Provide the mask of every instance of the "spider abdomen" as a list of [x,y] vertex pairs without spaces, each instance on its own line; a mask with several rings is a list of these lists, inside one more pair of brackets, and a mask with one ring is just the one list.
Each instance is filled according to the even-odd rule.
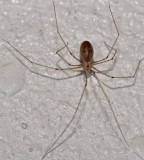
[[93,57],[93,48],[90,42],[88,41],[83,41],[80,47],[80,53],[82,60],[83,61],[87,62],[91,62]]

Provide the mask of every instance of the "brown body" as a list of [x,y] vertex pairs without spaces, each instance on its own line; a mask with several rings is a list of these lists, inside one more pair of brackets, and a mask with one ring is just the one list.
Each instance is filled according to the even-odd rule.
[[88,41],[83,41],[80,47],[80,54],[82,61],[82,66],[84,69],[85,70],[90,70],[92,68],[92,64],[93,52],[93,48],[90,42]]

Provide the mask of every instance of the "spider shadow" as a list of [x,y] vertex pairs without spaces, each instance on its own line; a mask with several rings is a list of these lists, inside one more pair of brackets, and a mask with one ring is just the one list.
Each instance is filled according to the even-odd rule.
[[[80,112],[78,117],[77,118],[74,129],[72,131],[68,136],[52,149],[49,151],[49,153],[55,150],[63,144],[73,136],[74,133],[75,135],[77,127],[82,117],[82,115],[83,111],[84,113],[85,107],[84,107],[78,112]],[[107,72],[113,70],[114,67],[116,63],[116,59],[115,59],[112,65],[109,69],[103,71]],[[88,95],[88,91],[87,90],[85,91],[86,97],[90,97]],[[91,75],[89,71],[88,76],[87,78],[91,77]],[[105,111],[105,114],[107,114],[105,110],[104,110],[104,106],[103,108],[104,113]],[[82,72],[79,74],[81,75],[84,73]],[[84,103],[83,106],[85,106],[86,103]],[[100,101],[99,99],[99,103],[100,105]]]
[[[76,75],[72,76],[70,76],[62,78],[57,78],[42,74],[38,72],[34,71],[29,67],[19,58],[7,47],[4,44],[3,46],[8,49],[17,60],[27,69],[32,73],[43,77],[46,78],[48,78],[54,80],[64,80],[77,77],[83,74],[83,72],[80,73]],[[71,134],[68,135],[70,136],[66,136],[68,137],[64,139],[66,140],[64,140],[51,150],[50,151],[49,153],[53,151],[63,144],[64,143],[70,138],[71,138],[76,131],[76,126],[78,125],[81,118],[81,116],[80,116],[77,118],[76,125],[73,130]],[[116,87],[112,87],[101,81],[103,85],[111,89],[118,89],[125,88],[133,86],[136,82],[137,77],[137,73],[135,79],[134,77],[134,82],[132,84],[128,85],[120,86]],[[104,114],[105,114],[109,121],[110,119],[110,118],[106,111],[105,110],[103,105],[99,105],[102,106],[102,110]],[[106,72],[111,71],[114,67],[116,61],[114,61],[114,62],[110,69],[106,70],[103,71]],[[139,158],[143,160],[143,159],[138,153],[134,152]],[[117,132],[116,131],[114,132],[118,135],[119,139],[120,139],[120,138]],[[112,124],[110,125],[113,127],[113,131],[115,130]],[[95,94],[97,97],[97,93],[95,90]],[[100,100],[99,99],[99,104],[101,104]],[[88,94],[86,90],[86,95]],[[83,110],[80,111],[83,112]],[[74,69],[73,71],[75,71]]]
[[[77,75],[60,78],[57,78],[42,74],[38,72],[34,71],[29,67],[19,58],[7,47],[5,45],[2,45],[6,48],[7,48],[7,50],[11,52],[11,53],[24,67],[32,73],[40,76],[46,78],[54,80],[65,80],[77,77],[81,75],[83,74],[81,73],[77,74]],[[65,71],[64,73],[66,73]]]
[[[63,144],[73,136],[74,133],[75,135],[77,127],[82,117],[82,113],[84,112],[85,108],[86,107],[82,107],[82,109],[78,112],[80,112],[78,117],[77,118],[74,129],[73,128],[72,133],[71,133],[67,136],[68,137],[63,140],[62,141],[62,142],[57,145],[56,144],[56,148],[55,146],[51,151],[50,149],[49,153],[55,150]],[[104,71],[107,72],[113,70],[114,66],[115,66],[116,60],[115,60],[111,67],[107,70]],[[88,95],[88,91],[87,90],[85,91],[86,97],[90,97]],[[91,76],[90,72],[89,74],[88,72],[88,78],[87,76],[88,80]],[[104,113],[105,111],[105,114],[107,114],[105,110],[104,110],[104,106],[103,108]],[[85,106],[86,103],[84,101],[83,104],[84,102],[83,106]],[[101,104],[100,100],[99,99],[99,104]],[[83,73],[84,72],[80,73],[83,74]],[[95,92],[96,94],[96,91]]]
[[[75,121],[76,121],[73,128],[71,133],[65,138],[63,139],[65,140],[63,140],[52,149],[49,151],[49,153],[52,152],[58,148],[63,144],[66,142],[76,133],[77,127],[78,126],[83,114],[82,115],[83,111],[84,113],[85,107],[81,107],[83,108],[79,111],[79,114],[76,119]],[[83,105],[85,106],[85,101]]]

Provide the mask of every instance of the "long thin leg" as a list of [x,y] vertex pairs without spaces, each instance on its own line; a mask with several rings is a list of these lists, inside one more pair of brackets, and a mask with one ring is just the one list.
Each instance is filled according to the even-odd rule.
[[139,68],[139,66],[141,62],[144,58],[140,60],[139,60],[138,64],[133,75],[131,76],[112,76],[105,73],[99,70],[94,67],[92,67],[93,69],[106,76],[112,78],[134,78],[136,75]]
[[96,62],[100,62],[107,59],[111,53],[114,48],[115,45],[118,39],[119,35],[118,27],[117,26],[112,12],[111,7],[109,2],[109,8],[113,21],[117,32],[117,36],[111,48],[106,57],[98,61],[94,61]]
[[63,61],[69,65],[70,66],[82,66],[80,65],[73,65],[71,64],[58,53],[69,45],[68,44],[67,42],[66,46],[63,47],[57,51],[56,52],[56,53],[59,57],[63,59]]
[[[64,44],[66,46],[66,43],[62,37],[59,31],[59,29],[57,19],[55,5],[53,0],[54,11],[56,23],[57,32],[60,38]],[[77,60],[77,61],[82,62],[77,58],[76,58],[70,50],[68,46],[65,48],[67,48],[67,49],[71,56]]]
[[[109,50],[109,52],[112,47],[110,45],[106,44],[105,40],[104,43],[108,50]],[[116,52],[118,51],[114,48],[112,49]]]
[[[92,64],[95,65],[105,63],[113,60],[115,55],[113,55],[113,57],[111,59],[104,61]],[[116,54],[116,53],[115,52],[115,54]]]
[[[114,52],[115,51],[113,55],[110,59],[104,61],[96,62],[92,62],[93,66],[94,65],[105,63],[113,60],[117,52],[117,50],[113,48]],[[110,46],[105,43],[106,46],[110,48],[112,48]]]
[[100,87],[101,88],[104,95],[109,105],[113,115],[116,123],[121,134],[124,140],[128,146],[129,146],[128,142],[126,140],[120,127],[116,116],[113,109],[110,101],[105,91],[104,90],[104,89],[101,84],[98,78],[99,77],[97,77],[95,72],[91,70],[91,71],[96,79]]
[[[51,69],[56,70],[71,70],[79,68],[81,68],[81,66],[70,68],[58,68],[50,67],[46,65],[41,64],[34,62],[29,59],[24,55],[10,43],[8,41],[4,40],[2,40],[9,44],[12,48],[24,58],[33,65],[33,64],[39,66]],[[5,46],[4,45],[4,47],[5,47]]]
[[79,101],[73,116],[69,123],[68,124],[62,132],[50,147],[49,147],[44,155],[41,160],[43,160],[51,150],[52,148],[58,141],[65,132],[70,125],[74,119],[78,110],[83,96],[87,85],[87,76],[85,71],[84,70],[85,76],[85,85],[83,90]]

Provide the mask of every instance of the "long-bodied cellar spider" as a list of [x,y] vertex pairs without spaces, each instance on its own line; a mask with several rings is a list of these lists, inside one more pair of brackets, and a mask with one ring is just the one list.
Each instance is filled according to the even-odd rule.
[[[58,22],[57,19],[56,10],[54,2],[53,1],[54,13],[55,17],[56,25],[57,32],[60,38],[64,45],[64,47],[56,52],[56,54],[70,67],[68,68],[56,68],[45,65],[32,61],[28,58],[22,53],[17,49],[10,43],[8,41],[4,40],[6,42],[14,49],[23,57],[29,62],[34,65],[36,65],[42,67],[43,67],[54,70],[73,70],[79,68],[81,68],[83,73],[85,77],[85,84],[83,90],[81,94],[74,113],[70,121],[63,130],[53,143],[52,143],[46,151],[42,158],[42,160],[46,157],[48,153],[52,151],[54,146],[56,145],[59,140],[73,121],[79,109],[80,104],[87,86],[87,72],[88,72],[93,76],[94,76],[98,83],[98,84],[102,91],[107,101],[114,118],[120,133],[123,138],[123,139],[128,146],[130,146],[129,145],[121,129],[116,115],[112,107],[112,105],[107,94],[106,93],[102,85],[97,76],[98,73],[102,74],[107,77],[112,78],[133,78],[136,76],[139,66],[141,62],[144,58],[140,60],[139,61],[133,75],[129,76],[112,76],[96,68],[95,66],[101,64],[106,63],[113,60],[115,57],[117,53],[117,51],[115,48],[115,44],[116,44],[119,37],[119,33],[118,28],[111,9],[110,2],[109,4],[109,8],[112,19],[117,33],[117,35],[114,41],[112,46],[110,46],[105,43],[105,44],[109,51],[108,52],[106,56],[100,60],[95,61],[93,60],[93,56],[94,52],[93,47],[89,41],[83,41],[81,44],[80,49],[80,53],[81,59],[76,58],[69,48],[68,45],[63,38],[59,30]],[[76,65],[74,65],[70,63],[58,53],[65,48],[66,48],[69,54],[75,59],[80,63]],[[114,51],[114,54],[112,54],[112,51]]]

